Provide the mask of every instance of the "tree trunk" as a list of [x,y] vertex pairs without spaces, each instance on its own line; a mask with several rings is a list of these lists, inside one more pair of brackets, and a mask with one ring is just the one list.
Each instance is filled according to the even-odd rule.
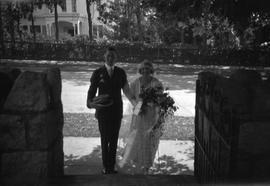
[[126,13],[127,11],[128,23],[128,38],[130,42],[132,42],[132,38],[131,27],[131,8],[129,0],[127,0],[127,9]]
[[58,18],[57,5],[57,1],[56,0],[54,1],[54,5],[55,15],[54,13],[55,17],[55,38],[57,42],[59,40],[59,36],[58,23]]
[[20,42],[22,42],[22,33],[20,27],[20,18],[18,17],[17,21],[16,19],[17,23],[17,31],[19,35]]
[[89,38],[91,42],[93,40],[92,31],[92,22],[91,13],[90,9],[92,2],[91,0],[86,0],[86,6],[88,18],[89,33]]
[[141,5],[137,5],[136,15],[137,19],[137,24],[139,37],[139,41],[143,41],[143,35],[141,21],[141,10],[139,6]]
[[33,36],[34,43],[36,43],[36,37],[35,26],[33,13],[34,11],[34,4],[35,3],[31,2],[31,24],[32,28]]
[[2,4],[0,1],[0,42],[1,44],[2,56],[6,55],[5,54],[5,47],[4,42],[3,29],[2,14]]
[[15,32],[14,25],[14,21],[13,21],[10,26],[10,28],[11,34],[10,32],[11,38],[11,44],[12,54],[15,50]]
[[185,44],[185,30],[182,26],[181,31],[181,43],[184,44]]
[[9,3],[8,6],[8,17],[9,15],[8,22],[8,26],[7,24],[8,30],[9,35],[10,33],[11,43],[11,48],[12,56],[15,49],[15,34],[14,25],[13,12],[13,8],[12,3]]

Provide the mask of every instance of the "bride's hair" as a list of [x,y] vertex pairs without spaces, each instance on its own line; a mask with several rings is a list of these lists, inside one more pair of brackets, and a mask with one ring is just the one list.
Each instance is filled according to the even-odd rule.
[[153,74],[154,72],[154,68],[152,63],[148,60],[143,60],[143,62],[141,62],[138,66],[138,70],[139,74],[141,74],[141,70],[144,68],[149,68],[150,69],[150,73]]

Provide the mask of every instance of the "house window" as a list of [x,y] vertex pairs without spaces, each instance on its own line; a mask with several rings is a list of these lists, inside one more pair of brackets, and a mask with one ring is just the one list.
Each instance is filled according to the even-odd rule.
[[46,25],[42,25],[42,34],[47,35]]
[[76,25],[75,23],[75,35],[78,35],[77,23]]
[[22,28],[25,32],[26,31],[28,30],[28,26],[27,25],[23,25]]
[[66,0],[63,0],[61,5],[63,13],[64,11],[65,13],[67,9],[66,8]]
[[[35,32],[37,33],[41,33],[41,29],[40,25],[35,25],[34,28],[35,28]],[[33,27],[31,25],[30,28],[30,32],[33,33]]]
[[92,35],[93,33],[93,38],[97,38],[97,35],[98,29],[97,25],[93,25],[93,30]]
[[77,10],[76,7],[77,9],[76,4],[76,0],[72,0],[72,12],[77,12]]

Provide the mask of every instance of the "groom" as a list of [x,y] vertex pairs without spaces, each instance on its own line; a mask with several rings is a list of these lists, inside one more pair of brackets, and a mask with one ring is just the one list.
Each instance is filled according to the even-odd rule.
[[[127,98],[133,103],[128,82],[126,73],[122,68],[115,66],[117,56],[116,51],[113,47],[109,47],[106,51],[104,56],[105,62],[103,66],[99,68],[94,71],[90,80],[90,87],[88,91],[87,104],[87,108],[96,108],[96,113],[95,115],[98,121],[98,124],[101,137],[102,159],[104,168],[102,172],[104,174],[114,174],[118,172],[115,170],[116,154],[118,137],[122,118],[123,114],[123,103],[121,93],[121,89],[122,89]],[[109,96],[113,103],[109,106],[105,107],[96,107],[93,101],[93,99],[96,95],[98,89],[98,95],[109,95]]]

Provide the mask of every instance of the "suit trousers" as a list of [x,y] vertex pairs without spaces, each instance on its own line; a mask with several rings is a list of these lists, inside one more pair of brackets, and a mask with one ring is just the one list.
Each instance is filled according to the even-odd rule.
[[104,116],[104,117],[98,119],[99,130],[101,135],[101,139],[102,157],[103,165],[106,170],[113,170],[115,165],[116,159],[117,144],[118,140],[119,132],[121,124],[121,119],[123,118],[113,117],[108,117]]

